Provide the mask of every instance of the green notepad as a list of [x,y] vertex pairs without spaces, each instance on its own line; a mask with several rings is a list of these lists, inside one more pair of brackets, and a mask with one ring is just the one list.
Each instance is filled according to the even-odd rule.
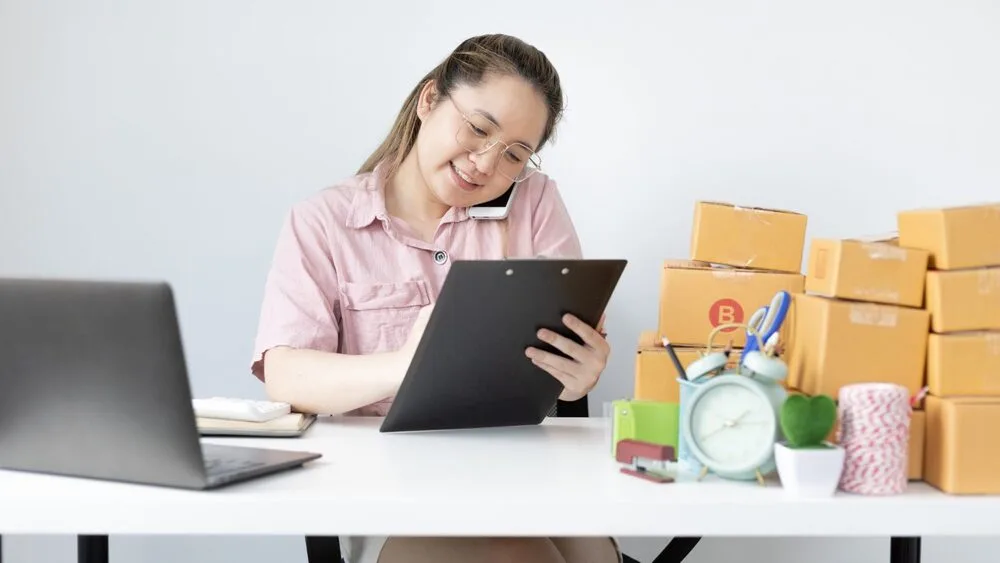
[[612,403],[613,410],[612,455],[614,455],[615,446],[620,440],[629,439],[671,446],[677,451],[679,434],[679,403],[674,403],[644,400],[617,400]]

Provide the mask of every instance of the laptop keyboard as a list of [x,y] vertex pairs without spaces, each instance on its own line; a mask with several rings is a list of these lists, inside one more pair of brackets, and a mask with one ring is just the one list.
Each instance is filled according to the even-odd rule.
[[264,462],[233,458],[211,458],[205,460],[205,465],[208,475],[217,475],[245,471],[264,466]]

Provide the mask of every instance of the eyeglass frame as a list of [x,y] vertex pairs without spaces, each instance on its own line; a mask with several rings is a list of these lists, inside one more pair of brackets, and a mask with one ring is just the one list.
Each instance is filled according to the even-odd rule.
[[[504,149],[501,151],[501,155],[513,146],[520,146],[528,150],[534,157],[538,164],[532,171],[523,178],[515,180],[506,175],[501,172],[501,175],[515,183],[521,183],[542,170],[541,164],[542,160],[538,152],[525,144],[521,142],[517,142],[509,144],[501,140],[498,135],[488,146],[480,151],[475,151],[471,149],[467,149],[458,139],[463,124],[459,126],[455,133],[456,142],[464,149],[469,150],[472,154],[482,155],[487,153],[494,149],[497,145],[503,145]],[[464,126],[472,128],[475,127],[472,123],[467,112],[466,113],[450,95],[448,99],[456,110],[464,122]],[[500,128],[487,117],[482,115],[499,130]],[[527,161],[522,169],[528,169]],[[499,173],[499,166],[497,170]]]

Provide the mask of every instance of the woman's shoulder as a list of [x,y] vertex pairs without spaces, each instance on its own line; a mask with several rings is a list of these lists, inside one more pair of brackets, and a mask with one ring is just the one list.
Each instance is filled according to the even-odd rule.
[[523,212],[534,213],[553,204],[562,205],[562,197],[556,180],[551,176],[541,172],[537,172],[519,184],[514,206]]
[[526,218],[536,217],[540,214],[545,215],[550,213],[554,210],[561,213],[565,212],[565,204],[556,180],[551,176],[542,172],[538,172],[519,184],[518,189],[512,209],[514,216]]
[[293,218],[314,222],[324,226],[349,225],[360,222],[362,217],[376,214],[375,208],[378,197],[374,192],[378,189],[372,173],[364,172],[343,178],[316,191],[296,201],[291,205],[290,214]]

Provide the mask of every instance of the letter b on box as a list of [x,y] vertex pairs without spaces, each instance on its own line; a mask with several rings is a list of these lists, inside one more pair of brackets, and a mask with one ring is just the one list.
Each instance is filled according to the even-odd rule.
[[[716,301],[712,304],[709,310],[709,320],[713,328],[725,324],[739,324],[744,322],[744,310],[738,301],[730,298],[724,298]],[[730,332],[736,328],[725,328],[719,332]]]

